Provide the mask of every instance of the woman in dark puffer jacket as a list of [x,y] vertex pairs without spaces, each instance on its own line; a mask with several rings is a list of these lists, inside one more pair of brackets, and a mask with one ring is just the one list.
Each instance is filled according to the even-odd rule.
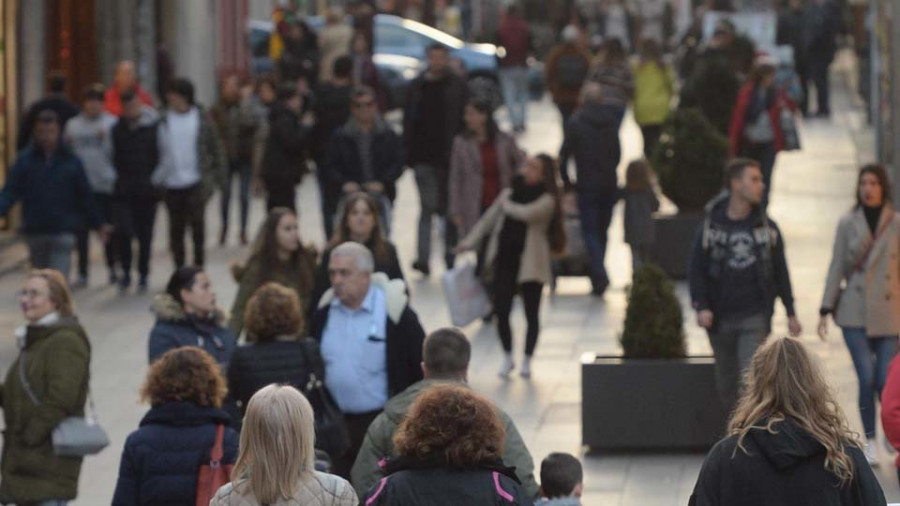
[[196,502],[198,472],[201,465],[208,463],[219,425],[225,425],[223,442],[224,452],[223,465],[234,464],[238,451],[238,434],[230,427],[231,419],[228,414],[220,409],[227,390],[218,364],[208,353],[196,347],[183,347],[169,351],[152,364],[141,392],[142,400],[149,401],[152,407],[142,420],[139,428],[127,438],[121,459],[118,479],[112,504],[116,506],[160,505],[175,506],[194,506]]

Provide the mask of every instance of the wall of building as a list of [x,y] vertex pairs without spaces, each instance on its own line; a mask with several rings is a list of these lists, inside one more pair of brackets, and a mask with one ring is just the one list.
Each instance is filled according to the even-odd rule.
[[160,0],[160,31],[162,43],[169,53],[173,61],[175,74],[190,79],[195,85],[197,100],[204,104],[212,104],[216,98],[216,75],[218,39],[217,28],[218,15],[216,2],[212,0]]

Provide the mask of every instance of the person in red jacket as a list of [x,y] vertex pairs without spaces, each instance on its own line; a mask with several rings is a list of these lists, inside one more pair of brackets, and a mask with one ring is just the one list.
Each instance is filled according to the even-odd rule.
[[763,60],[755,66],[747,82],[740,90],[732,116],[729,132],[731,156],[752,159],[759,162],[763,173],[765,188],[763,207],[768,204],[773,171],[777,153],[785,148],[784,135],[780,121],[782,111],[786,108],[796,112],[797,107],[784,93],[774,86],[776,69],[772,63]]
[[122,115],[123,107],[121,98],[123,93],[129,91],[139,98],[141,102],[148,106],[153,106],[153,99],[147,92],[143,90],[137,80],[137,76],[135,66],[133,62],[128,60],[123,60],[117,65],[113,84],[106,90],[104,98],[104,106],[107,112],[118,117]]
[[523,133],[526,128],[526,114],[528,98],[528,68],[527,61],[531,46],[531,39],[529,26],[521,14],[519,5],[513,4],[508,7],[507,12],[500,24],[498,35],[498,42],[505,50],[505,56],[500,61],[500,81],[505,104],[509,112],[510,120],[516,133]]
[[[900,450],[900,354],[891,363],[886,381],[881,394],[881,419],[884,433],[886,438],[894,448]],[[900,456],[899,454],[895,462],[898,469],[898,477],[900,477]]]

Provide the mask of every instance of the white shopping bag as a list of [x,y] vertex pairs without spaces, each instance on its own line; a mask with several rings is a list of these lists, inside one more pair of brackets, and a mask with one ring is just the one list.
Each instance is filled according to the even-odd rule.
[[457,262],[457,267],[446,272],[442,277],[442,283],[447,302],[451,320],[454,326],[463,327],[488,314],[491,309],[491,303],[484,287],[475,272],[476,268],[474,262]]

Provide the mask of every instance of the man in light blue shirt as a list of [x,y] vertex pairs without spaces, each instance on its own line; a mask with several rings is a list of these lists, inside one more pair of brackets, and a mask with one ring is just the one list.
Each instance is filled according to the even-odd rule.
[[374,273],[374,258],[366,247],[354,242],[347,242],[334,249],[330,255],[329,270],[332,288],[323,295],[312,320],[313,335],[319,342],[326,369],[325,384],[344,414],[350,436],[350,450],[343,456],[333,456],[335,474],[347,478],[369,425],[382,410],[388,399],[422,379],[422,345],[425,335],[416,315],[409,307],[405,284],[402,280],[389,280],[384,273]]

